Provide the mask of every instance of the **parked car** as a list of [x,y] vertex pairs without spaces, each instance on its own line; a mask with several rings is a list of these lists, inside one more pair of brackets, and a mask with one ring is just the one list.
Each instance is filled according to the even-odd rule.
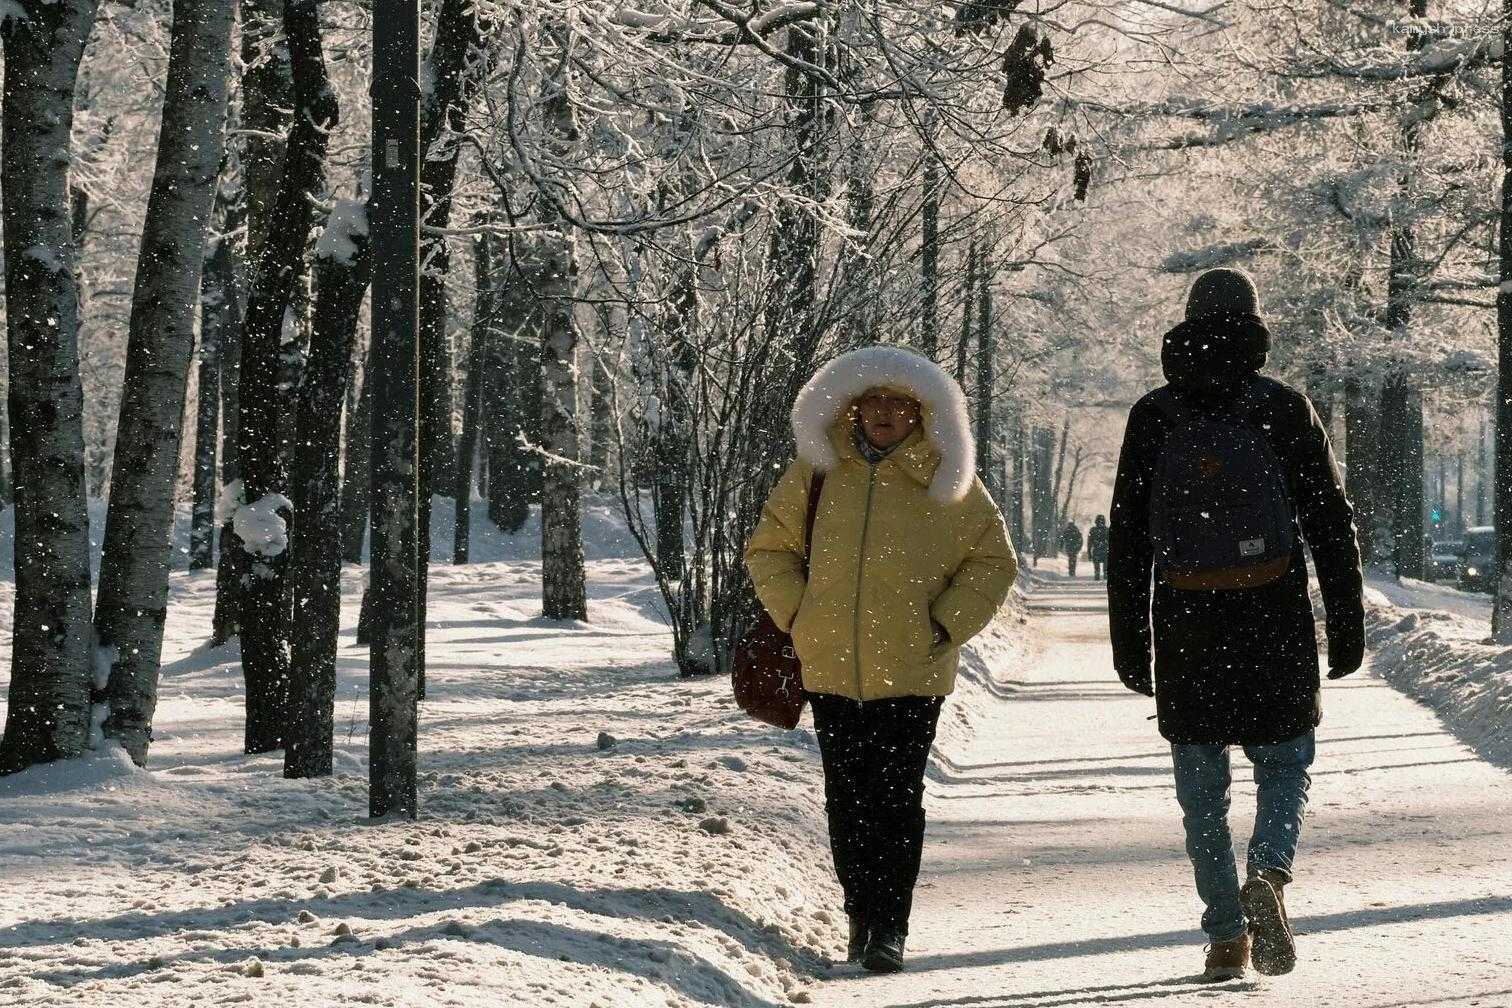
[[1457,539],[1444,539],[1432,543],[1426,566],[1425,575],[1429,581],[1457,581],[1460,572],[1461,556],[1464,549],[1464,541]]
[[1493,590],[1495,569],[1496,531],[1493,526],[1482,526],[1468,529],[1465,534],[1463,545],[1460,555],[1460,565],[1457,584],[1462,590],[1486,592]]

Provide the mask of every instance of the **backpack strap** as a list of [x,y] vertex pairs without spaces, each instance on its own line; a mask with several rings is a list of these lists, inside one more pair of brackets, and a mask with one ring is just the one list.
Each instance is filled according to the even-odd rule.
[[809,487],[805,523],[805,530],[804,571],[807,576],[812,549],[813,533],[825,478],[823,473],[815,472],[811,479]]

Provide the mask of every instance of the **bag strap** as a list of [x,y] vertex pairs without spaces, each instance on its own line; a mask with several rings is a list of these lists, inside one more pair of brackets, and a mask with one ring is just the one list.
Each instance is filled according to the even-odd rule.
[[804,571],[807,576],[812,549],[813,533],[819,504],[825,477],[823,473],[816,472],[812,477],[809,485],[805,525]]

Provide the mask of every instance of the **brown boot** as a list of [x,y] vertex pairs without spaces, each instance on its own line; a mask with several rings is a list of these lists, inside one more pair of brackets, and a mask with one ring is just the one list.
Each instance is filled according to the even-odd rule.
[[1251,941],[1249,934],[1245,934],[1232,941],[1212,944],[1208,947],[1204,973],[1201,978],[1203,982],[1215,983],[1240,979],[1244,977],[1250,959]]
[[1254,967],[1261,975],[1276,976],[1291,972],[1297,962],[1294,937],[1285,908],[1284,891],[1286,880],[1282,874],[1269,868],[1251,871],[1250,877],[1241,890],[1240,898],[1253,942]]

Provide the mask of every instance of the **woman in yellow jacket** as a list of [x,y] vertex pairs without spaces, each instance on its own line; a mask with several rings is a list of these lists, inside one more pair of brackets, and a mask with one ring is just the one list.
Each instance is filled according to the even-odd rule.
[[[953,689],[960,647],[988,624],[1004,601],[1018,570],[1001,515],[975,472],[976,453],[965,396],[955,381],[933,362],[901,348],[872,346],[839,356],[820,369],[799,394],[791,416],[798,456],[776,484],[747,549],[746,560],[759,598],[778,626],[791,632],[811,703],[824,766],[827,815],[834,861],[850,923],[849,959],[878,972],[900,970],[924,834],[923,778],[943,699]],[[810,483],[816,472],[825,476],[816,516],[808,578],[803,575],[804,529]]]

